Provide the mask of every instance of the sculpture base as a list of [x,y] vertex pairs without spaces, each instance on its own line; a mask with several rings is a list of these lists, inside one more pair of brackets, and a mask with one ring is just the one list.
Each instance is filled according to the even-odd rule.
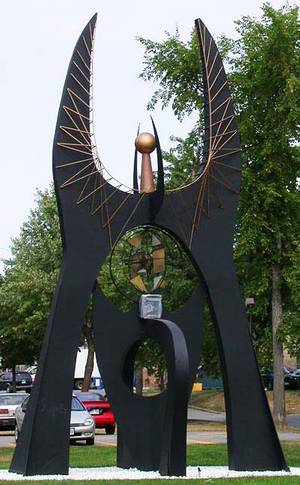
[[[163,477],[157,472],[146,472],[135,469],[124,469],[116,467],[101,467],[97,468],[70,468],[68,478],[68,480],[131,480],[165,479],[169,481],[170,477]],[[186,472],[186,479],[206,479],[229,478],[260,476],[270,477],[283,476],[300,476],[300,467],[291,467],[290,472],[282,471],[267,471],[261,472],[257,471],[253,472],[232,471],[224,466],[201,466],[188,466]],[[33,476],[23,477],[22,475],[11,473],[6,470],[0,470],[0,483],[5,483],[5,481],[20,480],[29,481],[33,480]],[[55,475],[49,476],[34,476],[34,480],[62,480],[67,476]]]

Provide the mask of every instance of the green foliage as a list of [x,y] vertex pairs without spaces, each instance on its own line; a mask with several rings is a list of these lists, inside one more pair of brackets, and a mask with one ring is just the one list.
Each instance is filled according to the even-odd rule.
[[208,305],[205,305],[203,319],[203,340],[201,360],[201,366],[204,371],[205,375],[218,378],[221,375],[220,358],[217,346],[214,323],[210,315]]
[[189,133],[185,139],[177,137],[171,137],[171,140],[177,144],[171,148],[169,152],[163,152],[164,161],[167,163],[164,171],[165,175],[165,188],[170,189],[181,187],[190,182],[198,175],[200,167],[200,163],[203,145],[201,136],[199,138],[200,128],[200,123],[197,123],[193,130]]
[[202,94],[203,90],[201,72],[201,64],[197,36],[193,33],[187,42],[181,41],[178,28],[173,36],[166,32],[166,40],[160,43],[138,37],[138,40],[144,48],[144,68],[139,77],[145,81],[155,82],[158,86],[149,102],[147,108],[153,110],[159,103],[164,108],[170,105],[179,121],[192,113],[197,115],[197,121],[193,130],[183,139],[174,136],[170,138],[176,144],[170,151],[163,153],[164,159],[167,163],[165,168],[166,188],[172,188],[181,186],[191,181],[198,172],[201,157],[202,139],[199,135],[200,128],[203,123],[203,101]]
[[[56,285],[61,264],[62,250],[57,209],[54,191],[50,188],[44,192],[37,192],[36,207],[31,212],[28,219],[21,227],[20,236],[12,242],[12,259],[5,261],[5,273],[0,282],[0,351],[3,361],[3,367],[11,367],[15,364],[31,363],[38,358],[53,295]],[[166,264],[166,286],[158,291],[163,294],[164,304],[171,310],[180,305],[192,294],[198,281],[195,271],[187,257],[173,240],[165,233],[159,232],[159,238],[168,246]],[[112,280],[108,257],[100,273],[98,280],[103,292],[115,304],[125,312],[137,304],[140,293],[129,282],[128,264],[130,259],[132,246],[127,242],[126,236],[118,244],[113,259],[112,270],[114,281],[118,281],[118,289]],[[152,342],[151,345],[142,344],[137,360],[137,364],[142,363],[152,372],[160,376],[165,368],[164,358],[159,347]],[[83,335],[89,342],[89,348],[93,348],[93,330],[90,324],[91,315],[90,305],[83,328]],[[119,288],[123,291],[120,295]]]
[[166,40],[161,43],[138,37],[137,39],[145,49],[143,62],[144,68],[139,77],[145,81],[154,81],[159,85],[148,104],[148,109],[153,109],[159,102],[165,108],[171,104],[172,109],[179,120],[182,120],[184,116],[192,113],[197,107],[200,111],[202,104],[201,94],[203,90],[200,73],[200,60],[198,52],[198,46],[196,37],[193,34],[187,43],[181,41],[178,28],[173,36],[166,32]]
[[[287,5],[277,10],[265,3],[260,20],[245,16],[236,22],[238,37],[235,41],[222,36],[219,40],[219,48],[228,68],[230,85],[236,107],[243,154],[243,172],[235,246],[235,260],[244,295],[255,297],[255,304],[252,315],[254,339],[261,365],[268,368],[271,361],[271,308],[272,264],[279,264],[281,273],[281,288],[285,321],[277,333],[293,356],[300,354],[299,313],[299,269],[300,199],[298,179],[300,170],[299,146],[300,80],[299,8]],[[145,49],[145,66],[141,75],[142,79],[157,82],[158,87],[148,105],[151,110],[160,102],[163,108],[170,105],[178,119],[183,120],[185,116],[195,113],[197,118],[195,127],[185,140],[172,137],[177,143],[164,157],[169,164],[167,170],[169,187],[179,186],[197,173],[201,151],[201,115],[202,103],[199,99],[201,92],[200,66],[198,58],[198,47],[194,33],[187,42],[181,40],[178,29],[174,36],[167,34],[165,42],[157,43],[143,39],[139,39]],[[213,373],[218,373],[217,363],[212,359],[216,350],[212,324],[206,315],[203,359],[205,367]],[[182,68],[185,74],[182,79]]]
[[[128,242],[131,238],[144,234],[143,249],[150,256],[152,249],[152,235],[156,236],[165,249],[166,259],[165,258],[164,284],[156,290],[150,292],[162,295],[163,307],[173,311],[183,305],[191,296],[198,284],[198,276],[186,253],[170,235],[165,232],[153,227],[149,228],[137,228],[128,232],[122,237],[113,250],[112,254],[108,255],[98,277],[98,282],[104,294],[122,311],[128,311],[135,306],[137,311],[137,304],[142,293],[130,281],[130,272],[137,253],[133,250],[133,246]],[[136,368],[147,368],[149,374],[162,378],[166,368],[165,358],[159,345],[153,339],[148,339],[139,346],[135,364]],[[151,272],[143,277],[145,283],[151,287],[153,276]]]
[[160,378],[161,382],[162,382],[164,378],[164,374],[166,370],[166,365],[165,356],[159,344],[154,340],[149,338],[142,342],[137,352],[135,362],[135,369],[147,368],[148,374]]
[[[237,30],[240,36],[238,40],[231,43],[232,49],[228,60],[231,70],[231,82],[238,110],[238,116],[244,155],[242,185],[235,251],[237,266],[243,286],[244,294],[254,296],[255,302],[253,313],[254,328],[258,336],[267,334],[265,327],[271,327],[271,291],[272,287],[271,270],[273,264],[279,264],[281,272],[281,290],[284,308],[284,325],[279,329],[278,336],[282,338],[288,349],[295,355],[300,352],[300,348],[291,347],[290,342],[295,342],[296,325],[292,325],[291,313],[295,315],[296,304],[295,297],[300,292],[295,269],[295,256],[299,244],[300,228],[300,196],[297,178],[300,170],[299,144],[300,92],[300,50],[299,39],[298,8],[286,6],[276,11],[267,4],[263,8],[263,15],[260,21],[247,17],[242,18],[237,24]],[[262,348],[266,348],[265,339],[261,338]],[[260,339],[257,338],[258,349]],[[299,256],[297,263],[299,269]]]
[[[190,297],[194,291],[198,283],[198,276],[184,249],[167,233],[157,228],[150,228],[148,227],[146,231],[156,236],[161,242],[166,252],[164,279],[162,286],[150,293],[162,294],[163,306],[169,310],[174,311],[185,303]],[[99,275],[98,280],[100,286],[104,294],[118,307],[123,311],[127,311],[137,304],[140,296],[143,292],[138,290],[134,285],[130,283],[130,270],[134,260],[134,253],[133,248],[128,241],[133,237],[139,234],[145,234],[145,230],[141,228],[137,228],[128,232],[122,237],[113,250],[112,254],[108,255]],[[151,273],[143,279],[151,285]],[[151,238],[148,242],[148,253],[150,254],[152,249],[151,242]]]
[[[243,173],[235,247],[235,259],[244,295],[255,297],[252,319],[255,344],[258,350],[261,364],[266,367],[270,364],[271,296],[272,264],[279,264],[281,272],[281,287],[283,300],[284,322],[278,334],[293,356],[300,354],[300,334],[298,320],[300,305],[299,289],[300,248],[299,174],[300,168],[299,145],[299,118],[300,78],[298,8],[289,6],[276,10],[266,3],[259,20],[244,16],[237,24],[238,39],[234,41],[223,37],[219,40],[219,47],[229,69],[229,80],[236,105],[243,152]],[[37,194],[36,206],[21,229],[20,236],[12,243],[12,258],[5,262],[5,271],[0,283],[0,352],[7,366],[22,362],[30,362],[37,358],[53,292],[55,288],[62,256],[57,210],[54,194],[52,189]],[[201,159],[202,141],[202,86],[197,40],[194,32],[187,42],[182,42],[178,29],[174,35],[166,34],[166,40],[160,43],[138,38],[145,50],[144,67],[140,77],[146,81],[155,81],[158,87],[148,105],[150,110],[160,103],[163,108],[171,106],[179,121],[194,113],[196,121],[194,128],[184,140],[173,136],[174,147],[163,155],[168,164],[166,171],[168,188],[173,188],[189,181],[198,173]],[[170,265],[168,283],[164,289],[164,302],[171,311],[174,303],[191,295],[195,282],[195,273],[184,254],[181,263]],[[128,288],[123,299],[112,282],[108,263],[103,266],[98,280],[105,294],[126,311],[137,298],[135,288]],[[212,323],[206,311],[203,363],[212,375],[218,373],[217,353]],[[122,289],[128,281],[128,275],[120,263],[130,250],[123,245],[115,257],[114,272]],[[153,358],[146,354],[150,348],[144,349],[149,368],[153,369],[155,359],[159,360],[156,350],[152,349]],[[169,250],[176,260],[177,250],[175,246]]]
[[291,263],[284,273],[284,279],[289,289],[288,298],[289,296],[288,304],[284,316],[284,322],[282,326],[279,330],[279,334],[282,341],[283,341],[291,356],[299,358],[300,354],[300,327],[299,323],[300,307],[300,243],[298,242],[297,248],[291,255]]
[[16,364],[25,363],[31,363],[38,357],[47,319],[50,303],[56,283],[60,266],[62,252],[59,234],[59,225],[55,199],[52,188],[48,191],[42,192],[38,191],[36,199],[36,208],[32,210],[26,223],[21,227],[20,236],[12,242],[12,259],[5,261],[5,272],[0,285],[0,353],[3,360],[3,367],[11,367]]

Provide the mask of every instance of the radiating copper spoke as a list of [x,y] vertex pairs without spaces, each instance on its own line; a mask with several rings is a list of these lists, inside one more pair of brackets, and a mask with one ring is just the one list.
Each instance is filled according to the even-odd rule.
[[89,72],[91,72],[91,69],[90,68],[86,63],[82,55],[78,49],[77,51],[76,51],[80,58],[82,62]]
[[71,76],[83,90],[89,97],[90,95],[90,91],[86,89],[83,85],[76,77],[72,72],[71,75]]
[[81,179],[86,177],[86,175],[83,177],[78,178],[80,179],[76,179],[77,176],[81,174],[88,168],[92,165],[94,165],[94,162],[92,161],[87,165],[67,179],[61,186],[61,188],[67,187],[66,186],[76,182]]
[[[235,167],[232,166],[218,161],[215,162],[215,163],[224,167],[228,169],[230,169],[236,171],[241,172],[241,168]],[[235,151],[234,153],[236,153]]]
[[84,35],[82,36],[86,49],[88,54],[91,59],[91,51],[87,44],[86,40]]
[[222,173],[219,171],[218,170],[216,166],[215,165],[215,170],[218,171],[218,175],[222,177],[222,179],[217,178],[213,173],[210,173],[210,177],[211,177],[217,182],[223,185],[228,189],[233,192],[237,194],[239,194],[239,190],[235,189]]
[[129,193],[128,195],[127,193],[123,200],[120,204],[113,212],[109,218],[104,225],[105,228],[112,220],[119,211],[127,201],[131,194]]
[[92,215],[93,215],[101,209],[105,203],[109,201],[118,190],[121,187],[119,186],[117,187],[116,187],[102,203],[93,210]]
[[[96,188],[94,184],[94,186],[95,188],[90,192],[83,197],[80,197],[84,194],[82,193],[81,193],[78,199],[78,203],[82,203],[83,202],[93,195],[95,195],[95,193],[103,188],[109,181],[104,179],[104,182],[101,184],[96,186]],[[98,172],[96,177],[95,178],[95,183],[96,185],[97,178],[99,174],[99,172]]]
[[121,231],[120,231],[116,240],[117,241],[120,237],[129,223],[133,216],[137,210],[140,204],[145,196],[145,193],[141,193],[139,197],[137,202],[126,221],[122,227]]
[[[76,165],[87,162],[88,161],[94,160],[94,158],[93,157],[89,157],[81,160],[76,160],[71,162],[67,162],[56,166],[57,169],[62,168],[68,167],[71,166]],[[60,163],[59,161],[58,163]]]

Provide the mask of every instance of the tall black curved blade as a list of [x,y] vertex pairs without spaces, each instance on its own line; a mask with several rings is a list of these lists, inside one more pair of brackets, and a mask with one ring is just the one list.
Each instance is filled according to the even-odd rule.
[[204,113],[205,121],[204,144],[204,161],[205,166],[204,171],[209,171],[211,177],[215,177],[221,183],[238,192],[240,184],[240,171],[241,167],[240,152],[240,142],[235,114],[233,101],[230,92],[227,78],[221,57],[215,42],[210,33],[202,21],[198,18],[195,22],[199,40],[200,56],[201,54],[204,94]]
[[[219,244],[232,244],[241,176],[240,143],[233,101],[231,97],[226,74],[216,43],[202,21],[199,19],[195,21],[199,42],[199,51],[202,62],[203,94],[204,98],[204,151],[201,172],[195,177],[194,181],[181,188],[166,191],[164,208],[166,213],[158,216],[158,222],[167,225],[176,221],[176,231],[188,248],[192,249],[196,237],[206,231],[216,231],[221,219],[223,228],[227,225]],[[221,216],[226,213],[226,217]]]
[[[138,183],[137,160],[137,150],[135,147],[134,158],[134,162],[133,179],[133,188],[136,193],[139,189]],[[137,134],[138,137],[140,129],[140,124],[138,127]]]
[[157,157],[157,179],[156,190],[163,193],[164,189],[164,172],[162,155],[160,143],[157,130],[153,119],[151,115],[151,120],[153,128],[156,143]]
[[[75,223],[86,228],[81,234],[87,234],[87,227],[94,235],[96,228],[104,230],[111,248],[122,232],[130,225],[134,214],[143,213],[143,219],[147,218],[147,211],[150,215],[150,198],[138,193],[127,187],[109,174],[102,163],[98,154],[95,139],[93,121],[93,91],[92,87],[93,79],[92,73],[93,49],[96,19],[96,14],[84,29],[77,42],[70,62],[63,91],[58,117],[53,146],[53,173],[59,209],[62,231],[62,237],[65,245],[65,238],[71,237]],[[95,216],[93,221],[88,222],[88,215]]]
[[53,147],[53,175],[57,189],[72,186],[78,181],[87,179],[96,169],[94,162],[94,147],[92,143],[91,122],[91,112],[92,108],[91,104],[92,60],[94,36],[97,14],[95,14],[82,32],[75,46],[70,62],[65,82],[60,106],[58,115]]
[[[11,465],[10,471],[29,475],[68,474],[71,400],[75,362],[80,333],[87,309],[89,296],[100,264],[98,254],[92,255],[93,264],[87,265],[84,257],[78,258],[74,254],[91,255],[89,243],[96,232],[94,226],[83,221],[83,214],[79,211],[74,215],[72,193],[65,197],[60,187],[65,183],[66,189],[71,191],[74,166],[85,164],[84,159],[89,157],[92,162],[92,149],[89,134],[90,89],[89,74],[94,31],[96,19],[96,14],[84,29],[76,45],[69,68],[59,113],[54,143],[53,158],[54,178],[62,225],[62,238],[73,244],[72,251],[66,251],[65,244],[62,266],[55,294],[53,299],[38,365],[38,370]],[[74,280],[74,271],[81,276]],[[57,170],[59,165],[63,165],[62,170]],[[79,159],[75,161],[75,153]]]
[[150,220],[153,221],[160,210],[162,206],[164,198],[164,175],[163,162],[161,150],[160,143],[156,127],[153,118],[151,117],[152,124],[155,138],[156,142],[157,160],[157,179],[156,188],[155,192],[150,194]]

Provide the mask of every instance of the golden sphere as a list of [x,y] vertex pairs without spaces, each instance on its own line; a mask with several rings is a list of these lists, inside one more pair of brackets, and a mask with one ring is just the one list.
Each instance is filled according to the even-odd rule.
[[135,140],[135,145],[137,150],[141,153],[148,153],[150,154],[156,147],[156,142],[155,138],[151,133],[145,132],[138,135]]

